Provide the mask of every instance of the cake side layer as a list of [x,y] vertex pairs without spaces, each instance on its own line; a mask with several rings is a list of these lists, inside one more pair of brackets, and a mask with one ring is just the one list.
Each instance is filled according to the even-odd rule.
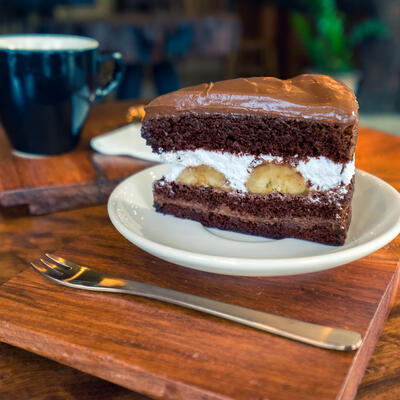
[[283,195],[279,193],[271,193],[267,195],[249,194],[240,194],[213,189],[200,186],[192,186],[174,182],[168,182],[162,179],[155,182],[153,186],[154,201],[160,204],[173,204],[179,206],[189,206],[230,216],[235,217],[245,216],[251,219],[255,218],[264,221],[276,218],[312,218],[333,220],[337,223],[344,225],[351,206],[351,200],[354,188],[354,179],[348,187],[346,195],[342,196],[333,191],[329,193],[315,193],[309,196],[293,195]]
[[294,157],[287,159],[280,157],[265,155],[260,155],[257,157],[250,155],[238,155],[214,151],[207,151],[200,149],[193,151],[183,151],[162,153],[161,156],[162,161],[172,164],[169,173],[166,174],[166,180],[171,181],[176,180],[185,167],[190,167],[204,165],[210,166],[224,175],[232,189],[247,192],[246,183],[248,180],[252,169],[263,163],[275,163],[289,166],[299,173],[308,183],[311,190],[328,190],[338,187],[342,185],[347,186],[351,181],[354,175],[355,168],[354,163],[354,157],[350,162],[344,163],[336,163],[323,157],[315,157],[302,160]]
[[[278,239],[290,237],[322,243],[330,245],[340,245],[344,244],[346,237],[347,227],[334,220],[315,220],[305,217],[295,223],[290,218],[276,219],[272,221],[260,219],[259,221],[253,220],[248,220],[242,217],[232,217],[216,213],[212,211],[205,211],[188,206],[164,203],[160,203],[155,201],[154,206],[157,211],[165,214],[169,214],[181,218],[189,219],[197,221],[206,226],[248,234]],[[350,214],[346,220],[350,223]]]
[[142,136],[154,151],[158,153],[202,149],[212,151],[222,151],[237,154],[269,154],[274,156],[295,157],[301,158],[323,156],[335,162],[340,162],[344,163],[352,160],[355,149],[358,131],[358,124],[342,125],[323,123],[311,120],[307,121],[296,119],[285,119],[281,117],[269,117],[261,115],[226,115],[222,114],[204,115],[195,115],[191,113],[185,113],[178,116],[166,116],[155,119],[147,119],[142,126]]
[[348,87],[326,75],[306,74],[285,80],[269,77],[240,78],[189,87],[158,97],[145,107],[146,113],[144,122],[154,118],[169,116],[178,116],[182,113],[187,112],[198,114],[211,114],[218,113],[225,114],[265,115],[308,120],[312,119],[337,124],[355,124],[358,120],[358,105],[353,93]]

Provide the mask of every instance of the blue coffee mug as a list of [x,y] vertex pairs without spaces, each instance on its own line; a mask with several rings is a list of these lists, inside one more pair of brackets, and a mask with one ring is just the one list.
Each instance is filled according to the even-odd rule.
[[[120,53],[115,52],[101,55],[98,52],[99,43],[92,38],[69,35],[47,34],[22,34],[18,35],[0,35],[0,118],[14,150],[18,152],[39,155],[52,155],[64,153],[73,150],[78,144],[82,128],[92,104],[98,101],[117,88],[123,76],[124,64]],[[103,88],[98,85],[98,76],[101,63],[112,58],[116,65],[113,80]]]

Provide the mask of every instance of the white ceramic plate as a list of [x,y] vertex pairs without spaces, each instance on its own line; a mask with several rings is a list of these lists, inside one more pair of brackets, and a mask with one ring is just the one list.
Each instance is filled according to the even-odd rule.
[[106,134],[95,137],[91,140],[91,145],[93,149],[100,153],[108,155],[122,155],[129,156],[153,162],[160,162],[159,156],[155,153],[153,153],[151,147],[146,145],[145,141],[141,136],[140,131],[141,127],[141,123],[131,123]]
[[300,274],[327,269],[350,262],[370,254],[392,240],[400,231],[400,195],[396,190],[382,180],[360,170],[356,170],[356,181],[353,202],[353,216],[345,246],[329,246],[296,239],[288,239],[274,240],[203,227],[200,223],[158,213],[153,210],[152,182],[166,173],[170,166],[164,164],[155,166],[135,174],[124,181],[114,190],[109,199],[108,210],[111,221],[123,236],[142,249],[162,259],[187,267],[215,273],[248,276],[270,276]]

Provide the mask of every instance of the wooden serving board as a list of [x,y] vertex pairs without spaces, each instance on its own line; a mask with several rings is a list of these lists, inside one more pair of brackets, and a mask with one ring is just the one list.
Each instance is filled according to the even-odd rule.
[[0,287],[0,340],[25,349],[155,398],[168,399],[350,399],[354,397],[395,295],[399,276],[398,259],[398,239],[372,255],[347,265],[318,273],[285,277],[263,278],[223,276],[188,269],[165,262],[144,252],[121,237],[106,219],[92,235],[79,238],[56,253],[75,261],[118,276],[129,278],[259,310],[316,323],[359,331],[365,339],[359,351],[343,352],[321,349],[276,336],[221,319],[160,302],[131,296],[84,291],[63,287],[48,281],[30,268]]
[[112,130],[127,123],[126,117],[128,109],[132,102],[128,102],[124,108],[123,103],[108,103],[95,106],[91,112],[82,133],[82,139],[77,149],[64,155],[35,159],[18,157],[12,154],[10,145],[4,131],[0,128],[0,205],[6,207],[27,205],[30,213],[36,215],[90,205],[104,203],[113,189],[121,180],[135,172],[152,164],[147,162],[127,157],[106,156],[98,154],[90,149],[90,139],[95,136]]

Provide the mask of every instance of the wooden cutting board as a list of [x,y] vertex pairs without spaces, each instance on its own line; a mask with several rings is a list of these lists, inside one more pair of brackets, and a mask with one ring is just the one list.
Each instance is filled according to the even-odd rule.
[[29,269],[0,287],[0,339],[4,341],[155,398],[168,399],[353,399],[396,292],[399,275],[399,238],[368,257],[338,268],[311,274],[270,278],[236,277],[211,274],[176,266],[153,257],[126,241],[105,220],[90,236],[79,238],[56,253],[77,262],[117,275],[239,305],[320,324],[355,330],[364,336],[362,348],[354,352],[340,352],[313,347],[210,316],[152,300],[129,296],[81,291],[56,285]]
[[12,154],[10,145],[4,131],[0,128],[0,206],[9,207],[26,205],[31,214],[36,215],[85,206],[104,203],[113,189],[121,180],[135,172],[152,164],[147,162],[127,157],[104,156],[93,151],[90,146],[90,139],[95,136],[112,130],[127,123],[127,114],[129,107],[134,103],[130,102],[108,103],[94,106],[84,127],[81,141],[77,149],[67,154],[38,159],[22,158]]

